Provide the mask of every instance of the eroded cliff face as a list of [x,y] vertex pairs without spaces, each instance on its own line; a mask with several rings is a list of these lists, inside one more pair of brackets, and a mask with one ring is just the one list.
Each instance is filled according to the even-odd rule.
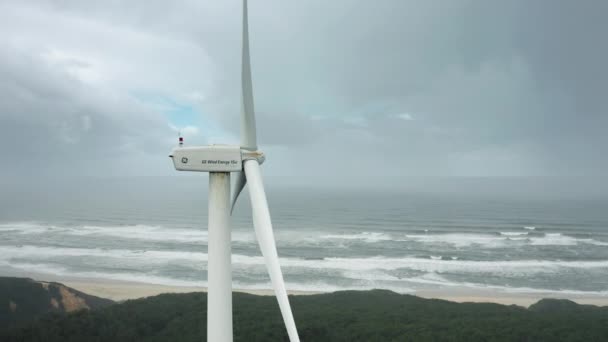
[[25,278],[8,278],[0,277],[0,327],[33,319],[48,312],[63,313],[68,313],[81,310],[89,310],[115,304],[110,300],[89,295],[59,283],[38,281]]
[[61,296],[61,302],[65,311],[70,312],[79,310],[84,309],[90,309],[86,302],[84,298],[77,295],[69,290],[66,286],[62,285],[58,285]]
[[69,288],[63,284],[43,282],[40,281],[39,283],[45,290],[49,292],[50,298],[49,305],[54,309],[66,312],[71,312],[90,308],[86,300],[83,296],[79,296],[79,292]]

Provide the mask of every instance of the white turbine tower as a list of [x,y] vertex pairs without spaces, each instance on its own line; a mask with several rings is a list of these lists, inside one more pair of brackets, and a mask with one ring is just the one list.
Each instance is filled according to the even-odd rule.
[[[300,341],[291,310],[278,258],[268,205],[262,180],[260,165],[265,159],[264,154],[258,150],[257,144],[249,49],[247,0],[243,0],[242,85],[241,130],[241,146],[214,145],[193,147],[178,147],[173,150],[171,155],[175,168],[180,171],[209,172],[208,275],[208,305],[207,340],[211,342],[229,342],[233,341],[232,322],[231,236],[230,214],[240,192],[248,181],[255,232],[263,255],[286,328],[291,342]],[[233,193],[232,204],[230,204],[230,172],[239,172]]]

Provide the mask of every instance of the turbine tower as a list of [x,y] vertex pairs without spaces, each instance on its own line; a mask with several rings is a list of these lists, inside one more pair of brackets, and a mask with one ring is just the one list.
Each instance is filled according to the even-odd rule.
[[[175,168],[179,171],[188,171],[209,172],[208,257],[208,303],[207,340],[214,342],[233,342],[232,317],[231,228],[230,215],[240,193],[248,181],[254,228],[267,268],[287,331],[291,342],[299,341],[299,339],[279,263],[267,200],[262,179],[260,166],[266,158],[258,148],[257,143],[249,48],[247,0],[243,0],[242,75],[241,118],[241,146],[216,145],[188,147],[179,146],[172,151],[171,155]],[[230,200],[230,174],[233,172],[239,173],[232,196],[232,204]]]

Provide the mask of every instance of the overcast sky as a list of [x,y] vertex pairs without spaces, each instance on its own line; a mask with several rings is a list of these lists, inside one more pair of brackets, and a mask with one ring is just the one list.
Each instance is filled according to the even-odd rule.
[[[395,0],[251,0],[250,5],[251,56],[260,145],[268,156],[264,168],[266,181],[287,184],[398,184],[413,176],[503,176],[578,177],[603,181],[608,171],[608,38],[608,0],[423,1]],[[240,95],[241,0],[137,1],[80,1],[4,1],[0,2],[0,148],[3,158],[0,174],[5,181],[42,177],[164,175],[176,174],[167,155],[177,141],[177,128],[183,131],[187,144],[238,143]]]

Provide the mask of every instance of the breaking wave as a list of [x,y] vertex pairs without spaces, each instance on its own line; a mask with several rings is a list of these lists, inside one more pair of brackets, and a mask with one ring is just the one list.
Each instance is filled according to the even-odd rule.
[[[583,269],[595,269],[608,268],[608,260],[588,261],[534,260],[482,261],[451,259],[435,256],[428,258],[409,257],[393,258],[378,256],[373,257],[308,259],[302,258],[281,258],[280,262],[283,267],[294,268],[347,270],[358,271],[407,269],[428,272],[494,273],[498,274],[513,273],[525,274],[553,272],[560,268]],[[23,260],[48,260],[54,258],[70,258],[91,257],[120,259],[124,264],[133,261],[144,261],[148,263],[161,263],[176,262],[185,260],[204,263],[208,260],[206,253],[198,252],[151,250],[136,251],[119,249],[105,249],[65,248],[26,246],[21,247],[0,247],[0,261]],[[260,255],[253,256],[238,254],[233,254],[232,258],[233,264],[245,266],[265,265],[264,258]]]
[[[480,233],[434,233],[426,229],[420,233],[398,232],[376,232],[372,231],[326,234],[316,231],[291,229],[287,230],[278,229],[275,234],[279,245],[296,246],[303,246],[307,245],[316,246],[325,244],[337,247],[344,247],[354,243],[367,243],[372,244],[389,242],[404,243],[418,243],[432,245],[447,245],[459,248],[474,246],[491,249],[525,244],[533,246],[562,246],[585,245],[608,246],[608,242],[586,237],[576,237],[558,233],[544,233],[532,232],[534,227],[523,227],[529,231],[509,231]],[[100,226],[90,225],[61,227],[56,225],[32,222],[0,223],[0,234],[16,234],[24,236],[49,233],[56,235],[99,237],[111,237],[130,240],[183,243],[207,244],[207,231],[203,228],[180,228],[151,225]],[[252,230],[232,230],[232,241],[237,243],[256,244],[255,234]]]
[[321,236],[321,239],[340,240],[360,240],[368,242],[372,242],[387,241],[393,239],[389,234],[377,232],[361,232],[363,233],[349,234],[341,234],[325,235]]
[[500,235],[505,236],[510,236],[508,237],[517,236],[527,236],[528,234],[528,232],[500,232]]
[[[300,291],[325,292],[338,290],[382,288],[407,293],[425,286],[480,288],[493,289],[507,292],[583,294],[601,294],[589,291],[536,289],[523,287],[519,288],[481,284],[463,281],[454,281],[442,276],[447,274],[474,275],[480,276],[525,278],[542,274],[559,274],[565,272],[587,272],[608,273],[608,260],[584,261],[552,260],[512,260],[490,261],[463,260],[439,256],[417,257],[413,256],[396,258],[374,256],[375,257],[328,258],[312,259],[289,257],[280,259],[289,290]],[[200,252],[153,250],[132,251],[123,249],[71,248],[24,246],[20,247],[0,247],[0,267],[32,273],[67,277],[115,280],[174,286],[200,287],[206,285],[203,272],[206,268],[207,254]],[[234,254],[232,260],[236,289],[270,289],[269,283],[259,281],[267,278],[264,257],[257,255]],[[177,265],[184,270],[179,275],[162,273],[177,267],[171,265]],[[97,267],[101,264],[110,266]],[[333,281],[325,281],[327,277]],[[73,260],[78,262],[75,267]]]

